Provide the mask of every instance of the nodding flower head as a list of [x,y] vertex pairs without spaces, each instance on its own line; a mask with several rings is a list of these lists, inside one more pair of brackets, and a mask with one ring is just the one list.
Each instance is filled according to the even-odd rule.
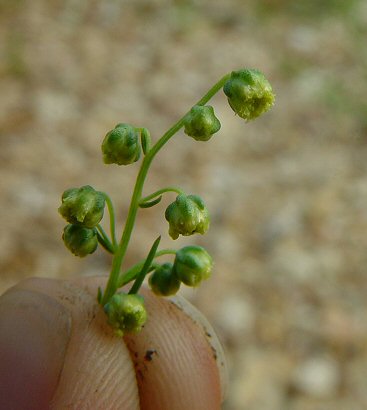
[[105,204],[105,198],[104,193],[94,190],[91,186],[87,185],[80,188],[73,188],[65,191],[62,196],[62,203],[58,210],[59,212],[69,223],[91,228],[95,227],[101,220],[103,216]]
[[179,194],[175,201],[168,206],[165,212],[165,217],[169,224],[169,234],[173,239],[177,239],[180,234],[184,236],[189,236],[195,233],[203,234],[208,230],[210,222],[209,213],[202,199],[196,195],[191,195]]
[[153,292],[154,293],[159,296],[168,296],[176,294],[180,287],[180,281],[175,274],[172,263],[164,263],[156,268],[149,278],[149,284]]
[[122,336],[127,333],[134,333],[139,332],[146,321],[147,317],[146,309],[145,309],[143,297],[137,294],[128,294],[120,292],[113,295],[110,299],[108,303],[104,306],[104,310],[108,318],[108,323],[114,328],[117,335]]
[[63,236],[63,240],[67,248],[75,255],[80,257],[84,257],[94,252],[98,245],[98,241],[96,228],[87,228],[79,225],[69,224],[64,229]]
[[255,69],[242,69],[237,71],[233,71],[230,78],[225,84],[223,90],[228,98],[228,102],[235,113],[245,120],[251,120],[256,118],[267,111],[273,106],[275,98],[272,88],[269,82],[261,72]]
[[220,122],[214,113],[214,110],[212,106],[205,106],[195,105],[190,111],[184,122],[184,130],[187,135],[193,138],[198,141],[206,141],[210,139],[212,135],[220,130],[221,126]]
[[177,276],[182,282],[188,286],[195,287],[199,285],[204,280],[208,279],[211,274],[212,264],[212,259],[208,252],[203,248],[199,246],[187,246],[177,251],[173,268]]
[[141,150],[138,131],[130,124],[117,124],[115,128],[107,133],[103,141],[102,146],[103,160],[105,164],[110,164],[127,165],[135,162],[140,158]]

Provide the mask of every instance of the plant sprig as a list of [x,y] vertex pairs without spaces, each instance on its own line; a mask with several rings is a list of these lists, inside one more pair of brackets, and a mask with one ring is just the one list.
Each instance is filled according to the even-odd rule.
[[[91,186],[68,189],[63,194],[59,212],[69,223],[64,230],[63,239],[67,247],[77,256],[84,257],[96,250],[99,242],[106,251],[112,254],[112,265],[110,274],[105,290],[98,289],[97,300],[103,307],[108,317],[108,321],[119,336],[129,332],[139,331],[147,318],[143,299],[138,293],[146,275],[151,272],[149,283],[153,292],[160,296],[167,296],[177,292],[181,283],[191,286],[197,286],[211,275],[212,259],[204,248],[197,246],[187,246],[177,251],[170,249],[158,250],[160,237],[156,239],[146,259],[136,264],[125,272],[120,271],[130,240],[139,208],[147,208],[157,205],[161,200],[164,193],[173,192],[177,194],[176,200],[167,207],[165,217],[169,224],[169,235],[176,240],[180,235],[187,236],[197,233],[203,234],[208,230],[210,221],[209,213],[203,200],[197,195],[186,195],[180,188],[173,186],[163,188],[143,197],[144,184],[152,161],[165,144],[182,128],[187,135],[198,141],[207,141],[222,128],[220,122],[215,115],[213,107],[205,104],[222,88],[234,112],[247,121],[254,119],[270,109],[275,101],[271,85],[260,71],[252,69],[242,69],[224,76],[178,121],[154,143],[147,128],[118,123],[115,128],[107,133],[102,143],[103,162],[107,164],[128,165],[137,162],[143,156],[137,176],[126,220],[120,240],[116,239],[115,212],[111,199],[106,193],[94,190]],[[110,237],[100,225],[106,204],[109,212],[110,220]],[[176,255],[173,263],[158,264],[155,259],[160,256],[169,254]],[[134,282],[128,294],[117,290],[130,282]]]

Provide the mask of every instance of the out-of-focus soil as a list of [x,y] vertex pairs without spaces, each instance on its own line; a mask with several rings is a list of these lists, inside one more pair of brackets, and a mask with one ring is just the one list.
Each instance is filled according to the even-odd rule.
[[121,121],[147,127],[155,140],[196,102],[216,80],[229,71],[243,67],[255,67],[263,71],[272,83],[278,98],[273,110],[254,122],[246,123],[232,112],[221,92],[212,101],[223,128],[208,143],[196,142],[180,132],[161,153],[151,169],[145,190],[147,194],[166,185],[179,185],[187,192],[201,194],[211,211],[212,223],[208,235],[181,239],[171,245],[163,211],[172,198],[169,194],[157,207],[141,211],[125,266],[145,256],[156,235],[163,234],[163,246],[183,246],[192,242],[206,247],[215,259],[214,276],[198,290],[183,290],[183,294],[205,313],[219,334],[227,352],[230,380],[225,410],[361,410],[367,408],[367,157],[366,46],[367,8],[364,0],[293,2],[289,0],[168,1],[160,0],[92,1],[0,0],[0,291],[28,276],[66,277],[109,273],[110,259],[101,249],[87,259],[74,258],[62,244],[61,235],[64,223],[56,211],[64,189],[89,184],[112,195],[120,224],[124,221],[138,165],[120,168],[101,164],[100,144],[105,133]]

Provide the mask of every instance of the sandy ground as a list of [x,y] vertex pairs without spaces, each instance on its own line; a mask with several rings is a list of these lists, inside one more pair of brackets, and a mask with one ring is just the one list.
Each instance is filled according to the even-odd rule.
[[163,209],[173,199],[168,195],[159,206],[141,212],[126,261],[126,266],[145,256],[156,235],[163,234],[162,245],[180,247],[193,242],[207,247],[216,262],[212,279],[196,291],[182,291],[211,320],[226,349],[229,366],[230,384],[224,410],[362,410],[367,408],[367,277],[367,159],[366,46],[367,8],[364,0],[293,2],[289,0],[211,1],[117,0],[109,2],[86,0],[48,1],[0,0],[0,291],[28,276],[66,277],[109,273],[110,259],[101,249],[86,259],[74,258],[60,241],[64,223],[57,213],[61,193],[67,188],[89,184],[112,195],[121,226],[125,218],[137,167],[103,166],[99,148],[104,134],[120,121],[149,128],[155,140],[178,119],[225,73],[243,67],[256,67],[268,75],[278,97],[275,108],[257,121],[247,124],[233,114],[221,92],[212,101],[223,128],[207,143],[198,143],[181,133],[161,152],[150,173],[145,190],[147,194],[166,185],[180,185],[186,192],[201,194],[212,213],[212,226],[207,236],[180,239],[173,243],[169,238]]

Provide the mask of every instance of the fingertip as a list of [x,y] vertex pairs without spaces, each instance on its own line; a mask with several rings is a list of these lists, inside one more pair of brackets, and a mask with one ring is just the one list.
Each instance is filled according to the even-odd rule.
[[175,304],[180,309],[197,324],[199,328],[201,328],[209,345],[218,368],[221,392],[221,400],[224,401],[228,387],[228,369],[223,347],[216,333],[206,317],[202,313],[183,297],[180,295],[176,295],[170,298],[171,302]]
[[149,315],[148,320],[142,332],[137,335],[127,335],[125,339],[135,364],[142,408],[152,410],[185,410],[220,409],[222,400],[221,385],[221,378],[217,361],[218,356],[216,351],[214,352],[203,327],[196,321],[175,301],[165,298],[158,298],[147,290],[143,290]]
[[[71,281],[32,278],[20,283],[0,299],[0,360],[4,360],[6,353],[2,346],[15,345],[15,358],[5,366],[0,362],[0,409],[23,410],[35,410],[68,408],[77,409],[85,408],[102,409],[122,408],[126,410],[137,410],[139,406],[139,398],[134,369],[128,349],[120,338],[115,337],[112,330],[107,324],[103,311],[96,302],[97,285],[104,283],[105,279],[79,279]],[[65,348],[49,348],[50,339],[57,343],[64,339],[58,325],[58,318],[50,314],[53,305],[59,306],[67,314],[69,326],[68,342]],[[28,323],[37,322],[39,317],[44,318],[45,327],[51,331],[42,333],[42,329],[29,339],[29,334],[33,334],[28,327]],[[36,309],[28,309],[35,304]],[[13,371],[8,381],[7,376]],[[60,363],[59,371],[55,372]],[[1,394],[7,390],[6,395]]]
[[[140,396],[140,408],[152,410],[185,410],[220,409],[225,377],[223,372],[224,362],[221,348],[210,326],[200,313],[182,298],[158,298],[147,290],[143,290],[149,314],[149,319],[142,332],[137,335],[124,337],[128,347],[120,339],[116,338],[106,322],[103,312],[97,304],[95,296],[97,287],[104,282],[104,278],[69,281],[31,280],[17,290],[20,299],[35,298],[34,293],[47,300],[42,306],[41,312],[52,310],[53,303],[60,304],[67,312],[69,326],[72,317],[73,325],[67,344],[67,354],[60,359],[62,366],[55,383],[50,377],[49,383],[43,390],[46,394],[43,402],[27,395],[23,395],[23,402],[19,396],[20,383],[14,385],[13,394],[17,401],[26,405],[14,408],[30,410],[48,408],[62,408],[82,403],[90,408],[111,408],[138,409]],[[12,334],[12,339],[26,339],[27,327],[27,320],[20,321],[18,314],[0,322],[0,333],[9,328],[14,321],[23,328],[24,334],[17,327]],[[53,331],[53,336],[46,333],[45,340],[60,334],[53,324],[55,320],[51,316],[46,322]],[[52,354],[43,352],[44,356],[36,352],[34,356],[44,363],[48,362]],[[27,383],[33,377],[27,372],[21,383]],[[36,339],[33,345],[42,350],[42,342]],[[1,306],[6,306],[2,297],[0,305],[0,319],[5,316],[1,314]],[[30,359],[28,350],[22,360],[26,361]],[[12,366],[7,366],[7,372],[11,371]],[[117,407],[105,407],[113,403]],[[31,341],[25,346],[33,346]],[[53,397],[50,407],[49,397]],[[8,303],[6,311],[11,310]],[[37,403],[32,407],[31,402]],[[2,395],[0,391],[0,405]]]
[[100,409],[114,409],[135,410],[139,409],[139,398],[134,369],[129,352],[122,339],[115,336],[113,330],[107,323],[105,314],[97,302],[96,296],[98,284],[104,283],[106,279],[80,278],[73,281],[63,281],[57,285],[57,289],[48,289],[70,310],[73,320],[73,327],[68,349],[59,383],[51,404],[51,408]]

